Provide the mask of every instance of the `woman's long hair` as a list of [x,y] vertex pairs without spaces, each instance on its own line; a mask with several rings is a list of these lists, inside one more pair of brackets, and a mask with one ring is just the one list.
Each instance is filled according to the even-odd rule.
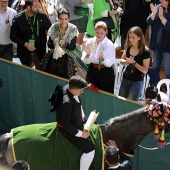
[[133,33],[139,37],[140,37],[140,40],[138,42],[138,48],[140,52],[141,53],[142,53],[144,48],[145,48],[145,38],[143,33],[140,27],[136,26],[129,29],[131,30],[128,31],[126,40],[125,45],[125,50],[126,52],[129,46],[130,48],[131,44],[129,40],[129,33]]

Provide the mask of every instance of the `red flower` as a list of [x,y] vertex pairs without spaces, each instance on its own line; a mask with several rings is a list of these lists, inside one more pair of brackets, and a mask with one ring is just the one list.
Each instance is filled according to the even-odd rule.
[[90,84],[89,86],[94,92],[98,92],[99,90],[94,84]]

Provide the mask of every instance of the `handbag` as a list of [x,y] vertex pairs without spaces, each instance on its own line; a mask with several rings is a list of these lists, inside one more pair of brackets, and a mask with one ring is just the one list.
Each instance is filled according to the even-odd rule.
[[113,20],[111,16],[107,17],[105,17],[97,19],[96,18],[93,22],[95,27],[95,24],[100,21],[102,21],[106,23],[108,29],[114,29],[115,28]]
[[74,9],[74,14],[80,16],[88,16],[89,14],[89,8],[79,7],[81,6],[75,6]]

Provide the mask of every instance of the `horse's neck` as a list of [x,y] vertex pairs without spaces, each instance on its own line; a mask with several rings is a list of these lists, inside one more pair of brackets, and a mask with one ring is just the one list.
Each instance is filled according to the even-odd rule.
[[104,144],[107,140],[111,139],[115,140],[119,148],[123,151],[129,153],[135,149],[145,136],[149,134],[154,128],[153,129],[153,124],[147,117],[145,113],[141,114],[138,114],[128,118],[126,117],[123,119],[118,119],[108,126],[101,126],[101,131],[102,129]]

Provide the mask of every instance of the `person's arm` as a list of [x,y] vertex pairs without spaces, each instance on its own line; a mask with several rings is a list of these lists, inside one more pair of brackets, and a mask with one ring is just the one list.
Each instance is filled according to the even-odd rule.
[[[16,20],[16,18],[14,18],[13,23],[11,27],[10,36],[11,41],[12,41],[22,46],[24,46],[26,42],[21,39],[19,35],[19,33],[20,29]],[[20,24],[22,24],[21,22]]]
[[47,31],[48,31],[52,24],[50,20],[44,12],[44,23],[46,30]]
[[145,74],[149,71],[148,70],[150,62],[150,58],[146,58],[148,59],[144,59],[143,62],[143,66],[139,65],[136,61],[136,64],[133,64],[138,70]]
[[124,154],[124,153],[119,150],[115,141],[113,140],[109,140],[106,142],[107,146],[114,146],[118,151],[120,158],[120,159],[122,162],[120,165],[120,166],[128,169],[129,170],[132,168],[132,163],[131,159]]
[[75,36],[71,41],[71,43],[66,43],[65,48],[67,48],[69,50],[74,50],[76,47],[77,36]]
[[124,51],[122,56],[120,60],[120,62],[123,66],[124,65],[128,64],[126,58],[126,51]]
[[61,120],[60,124],[61,124],[63,129],[69,133],[73,135],[76,135],[78,133],[78,129],[74,128],[70,123],[71,117],[72,108],[72,104],[68,102],[66,102],[62,104],[60,108],[60,113],[61,111],[60,118],[60,122]]
[[133,58],[132,64],[136,67],[134,68],[136,68],[141,72],[145,74],[149,71],[148,70],[150,62],[150,53],[149,49],[145,51],[144,51],[142,55],[143,57],[144,55],[143,60],[143,65],[138,64]]
[[124,169],[126,169],[131,170],[132,168],[132,163],[131,159],[124,154],[124,153],[119,150],[118,149],[118,153],[120,157],[120,160],[123,162],[119,165]]
[[[75,37],[71,40],[71,43],[66,43],[65,41],[65,45],[63,45],[61,46],[70,50],[74,50],[76,47],[77,36]],[[48,42],[48,46],[50,49],[54,49],[55,48],[54,43],[54,42],[51,38],[50,36]]]
[[12,22],[14,17],[17,15],[16,11],[13,11],[9,16],[9,22],[10,26],[12,26]]
[[146,22],[148,25],[152,25],[154,21],[153,19],[152,21],[151,14],[150,17],[149,15],[146,21]]
[[14,11],[9,10],[6,15],[5,18],[5,27],[7,27],[3,29],[5,29],[9,32],[10,32],[12,24],[12,21],[15,15],[16,15],[16,11],[12,10]]
[[50,36],[47,44],[48,46],[48,48],[53,49],[55,48],[53,40],[52,40]]
[[157,13],[157,8],[156,4],[152,4],[151,2],[150,6],[151,12],[152,12],[150,16],[153,21],[155,20],[155,17]]
[[83,52],[82,53],[82,57],[81,58],[84,63],[89,64],[93,62],[93,57],[90,55],[92,55],[91,50],[89,44],[93,44],[93,38],[90,38],[87,42],[82,44],[82,48]]
[[73,127],[70,123],[72,108],[72,104],[68,103],[70,102],[66,102],[62,104],[60,109],[61,109],[62,112],[60,116],[62,128],[69,133],[77,137],[86,138],[88,138],[90,133],[89,132],[85,132],[80,130]]
[[[74,50],[76,47],[77,35],[78,31],[76,26],[74,26],[69,32],[69,33],[62,37],[64,38],[61,40],[59,41],[61,42],[59,42],[62,47],[64,47],[69,50]],[[67,43],[69,42],[66,41],[67,39],[68,34],[70,34],[75,37],[72,37],[71,42]],[[65,38],[66,35],[66,40]]]
[[170,22],[165,18],[163,14],[164,12],[162,7],[160,7],[159,10],[159,17],[163,26],[163,30],[165,30],[169,32],[170,32]]
[[156,4],[152,4],[151,2],[150,6],[151,12],[152,12],[150,16],[148,17],[146,21],[148,25],[151,25],[154,21],[158,10]]

